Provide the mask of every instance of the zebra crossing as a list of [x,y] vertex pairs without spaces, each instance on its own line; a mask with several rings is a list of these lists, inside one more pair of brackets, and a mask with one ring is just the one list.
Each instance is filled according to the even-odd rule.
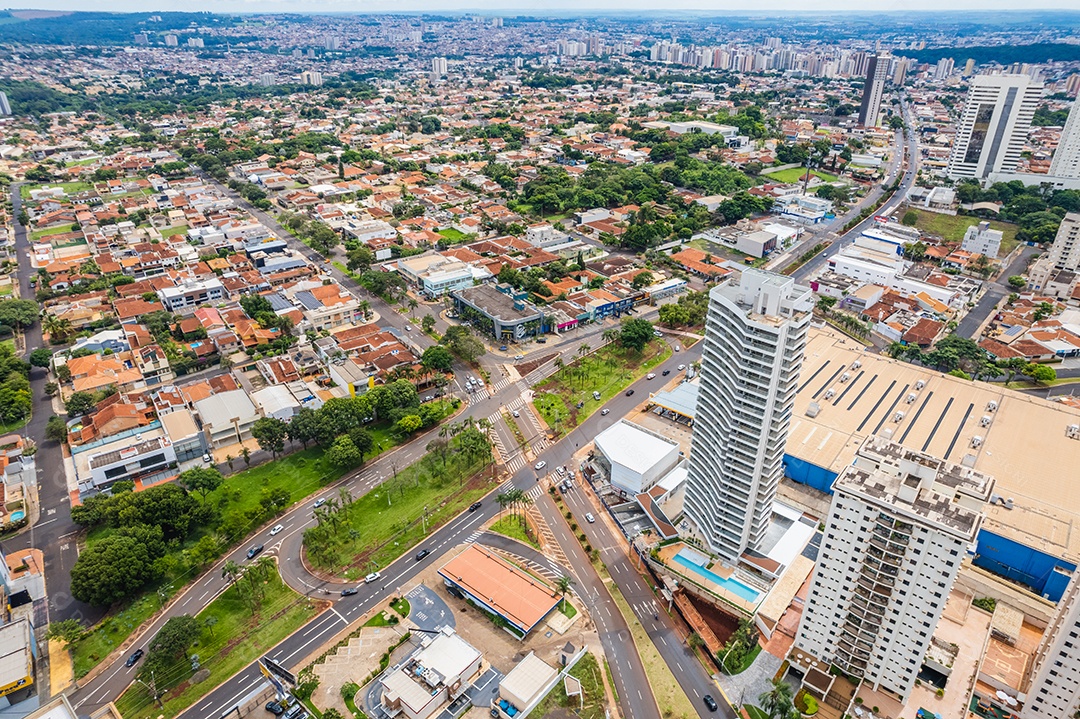
[[497,394],[501,392],[505,389],[512,384],[510,379],[505,377],[494,384],[491,389],[491,394]]
[[538,484],[537,485],[528,490],[525,494],[529,499],[534,501],[540,497],[544,493],[544,489],[542,485]]
[[526,465],[526,461],[524,457],[520,452],[507,461],[505,465],[507,469],[511,474],[515,473],[521,469]]

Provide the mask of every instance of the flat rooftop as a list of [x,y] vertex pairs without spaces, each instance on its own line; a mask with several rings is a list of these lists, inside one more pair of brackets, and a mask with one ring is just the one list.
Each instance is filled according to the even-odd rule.
[[[1080,410],[988,383],[968,381],[864,351],[861,345],[829,329],[810,329],[786,450],[789,455],[839,474],[853,459],[864,438],[876,434],[890,438],[907,448],[984,472],[996,479],[995,494],[1015,500],[1013,510],[997,504],[987,505],[984,529],[1053,555],[1076,561],[1080,560],[1080,483],[1062,481],[1080,465],[1080,441],[1067,437],[1067,427],[1080,423]],[[812,403],[818,408],[814,417],[806,414]]]
[[491,317],[496,318],[503,322],[523,321],[539,317],[541,313],[537,308],[525,301],[523,311],[515,307],[515,300],[497,289],[492,284],[482,284],[476,286],[452,292],[452,295],[482,311]]
[[594,441],[598,449],[611,461],[640,474],[646,473],[672,453],[679,450],[679,443],[623,419],[595,437]]

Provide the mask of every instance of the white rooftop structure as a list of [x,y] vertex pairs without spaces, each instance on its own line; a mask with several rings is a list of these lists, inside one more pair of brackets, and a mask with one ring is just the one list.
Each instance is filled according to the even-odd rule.
[[636,494],[647,490],[676,465],[679,459],[679,443],[626,420],[621,420],[595,437],[595,446],[610,465],[610,482],[617,488],[631,494]]

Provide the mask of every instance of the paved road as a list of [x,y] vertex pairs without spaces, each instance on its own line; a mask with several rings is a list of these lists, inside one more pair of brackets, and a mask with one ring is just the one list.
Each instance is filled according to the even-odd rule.
[[[999,281],[989,281],[983,295],[972,310],[959,322],[956,332],[962,336],[977,339],[976,335],[983,324],[996,309],[999,302],[1008,294],[1012,292],[1010,288]],[[1040,250],[1034,247],[1024,247],[1022,251],[1004,272],[999,276],[998,280],[1014,275],[1023,274],[1031,257]]]
[[[5,554],[32,546],[42,550],[44,557],[50,620],[77,619],[91,625],[104,615],[104,611],[76,601],[70,594],[70,571],[78,556],[75,537],[79,527],[70,520],[70,504],[60,444],[45,439],[45,425],[53,413],[50,401],[43,390],[47,380],[47,369],[32,367],[30,380],[33,397],[33,417],[22,433],[38,444],[36,456],[40,518],[30,530],[3,543],[2,548]],[[16,255],[20,264],[18,275],[21,298],[34,299],[34,292],[28,281],[34,273],[30,265],[30,247],[26,229],[18,220],[22,205],[20,183],[11,186]],[[40,322],[27,330],[25,337],[27,352],[44,345]]]

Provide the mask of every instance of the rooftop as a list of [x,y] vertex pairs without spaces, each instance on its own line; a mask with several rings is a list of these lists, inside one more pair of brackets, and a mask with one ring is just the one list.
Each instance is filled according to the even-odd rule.
[[521,321],[539,318],[541,311],[525,301],[521,310],[515,306],[515,300],[489,284],[484,284],[452,292],[452,295],[479,309],[491,317],[496,318],[503,322]]
[[611,460],[637,473],[646,473],[672,452],[678,452],[680,444],[624,419],[618,422],[595,437],[596,446]]

